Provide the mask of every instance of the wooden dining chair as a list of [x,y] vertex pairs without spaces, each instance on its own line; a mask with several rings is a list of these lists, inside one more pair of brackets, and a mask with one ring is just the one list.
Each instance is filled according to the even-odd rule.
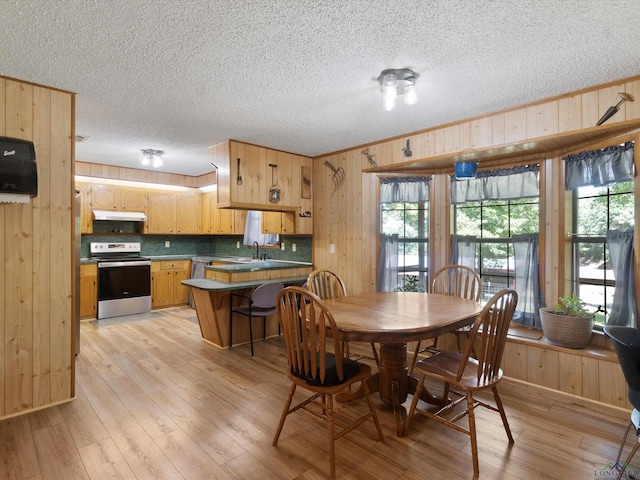
[[[232,338],[234,313],[248,317],[249,326],[250,346],[251,356],[254,356],[253,339],[253,328],[252,326],[254,317],[262,317],[263,323],[263,339],[266,338],[266,317],[276,313],[276,299],[278,294],[284,287],[283,283],[275,281],[266,283],[257,287],[249,296],[235,293],[230,293],[229,324],[229,349],[233,344],[233,336]],[[234,299],[240,299],[239,305],[234,306]]]
[[[320,298],[324,300],[346,297],[347,293],[344,281],[335,273],[326,269],[316,269],[309,274],[306,284],[308,289]],[[373,357],[367,357],[363,355],[359,355],[351,354],[348,341],[344,341],[342,347],[345,357],[354,359],[371,358],[379,365],[379,359],[377,350],[373,341],[371,345]]]
[[[448,265],[436,271],[431,282],[431,293],[444,294],[476,301],[480,301],[482,288],[482,282],[480,277],[472,268],[462,265]],[[418,340],[409,370],[409,373],[413,373],[419,354],[426,352],[435,353],[437,349],[438,338],[436,337],[433,342],[429,347],[423,348],[420,341]],[[459,353],[462,351],[460,337],[463,336],[468,339],[469,327],[465,327],[455,331],[456,341]]]
[[[478,452],[474,408],[480,406],[499,412],[510,443],[514,442],[503,405],[498,394],[497,385],[503,376],[503,372],[500,367],[509,326],[517,304],[517,293],[510,289],[503,289],[494,295],[484,307],[470,330],[468,343],[464,353],[441,351],[419,361],[415,366],[420,375],[405,425],[405,435],[408,434],[413,417],[416,411],[447,426],[470,436],[474,475],[479,475]],[[443,381],[445,385],[443,398],[448,399],[450,394],[458,397],[435,412],[417,408],[420,393],[427,378]],[[474,398],[474,392],[491,389],[494,396],[495,406]],[[460,412],[455,412],[456,407],[466,400],[466,409]],[[457,422],[466,416],[468,420],[468,429]],[[475,342],[476,359],[471,356],[472,346]]]
[[[300,287],[290,286],[281,291],[277,300],[279,319],[286,346],[287,366],[285,372],[291,383],[289,391],[273,441],[273,446],[277,445],[286,417],[299,409],[304,409],[327,422],[331,478],[335,480],[335,440],[340,438],[371,418],[375,424],[380,441],[384,442],[384,438],[366,381],[371,375],[371,366],[345,358],[342,354],[337,327],[333,316],[322,299],[308,290]],[[368,411],[363,415],[355,418],[352,412],[347,413],[336,407],[334,400],[335,395],[345,391],[356,382],[360,382],[362,391],[368,404]],[[312,394],[292,407],[292,402],[297,386],[307,390]]]

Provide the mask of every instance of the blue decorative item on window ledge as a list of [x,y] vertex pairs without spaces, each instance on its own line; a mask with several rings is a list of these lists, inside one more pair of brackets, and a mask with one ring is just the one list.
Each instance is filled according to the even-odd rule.
[[471,179],[475,178],[477,172],[477,168],[478,164],[472,161],[461,161],[454,164],[454,168],[455,178],[458,180],[464,180]]

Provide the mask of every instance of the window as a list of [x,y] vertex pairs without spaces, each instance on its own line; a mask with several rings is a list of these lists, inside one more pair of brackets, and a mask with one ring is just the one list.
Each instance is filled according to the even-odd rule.
[[[398,235],[398,273],[399,277],[410,276],[417,276],[426,291],[429,283],[428,270],[428,229],[429,221],[428,202],[394,202],[390,203],[381,203],[381,234]],[[402,278],[398,278],[398,285],[403,286]]]
[[458,235],[468,235],[476,237],[476,244],[475,269],[482,279],[483,283],[483,301],[487,300],[495,293],[503,288],[515,288],[513,245],[510,236],[528,233],[537,233],[539,229],[539,206],[538,197],[510,200],[491,200],[473,201],[454,205],[454,233]]
[[380,196],[380,219],[381,249],[378,272],[377,291],[392,291],[398,289],[414,290],[420,289],[428,292],[429,276],[428,268],[429,262],[429,226],[428,177],[405,178],[391,178],[381,179]]
[[579,187],[572,191],[573,210],[572,273],[573,289],[586,304],[589,311],[595,312],[595,324],[601,326],[606,324],[611,310],[615,288],[615,280],[610,262],[606,238],[606,231],[634,229],[634,190],[632,180],[598,187],[590,186]]
[[464,180],[451,180],[451,197],[453,208],[453,229],[450,262],[463,264],[474,268],[483,281],[482,300],[486,301],[503,288],[514,288],[518,295],[518,305],[512,321],[516,323],[534,328],[541,328],[539,309],[542,302],[539,278],[539,165],[534,164],[509,168],[478,172],[476,178]]
[[[572,232],[571,255],[571,288],[587,305],[587,309],[595,313],[596,326],[607,324],[636,326],[636,304],[632,265],[634,225],[634,142],[627,142],[619,145],[614,145],[598,150],[586,151],[564,157],[566,173],[566,188],[571,191],[572,208],[569,216]],[[614,270],[619,282],[614,279]]]

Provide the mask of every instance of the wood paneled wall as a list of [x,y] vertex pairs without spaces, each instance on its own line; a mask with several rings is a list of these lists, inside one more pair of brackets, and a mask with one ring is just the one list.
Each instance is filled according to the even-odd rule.
[[34,141],[38,171],[38,195],[28,204],[0,203],[0,329],[0,419],[70,400],[74,395],[73,305],[73,260],[73,153],[75,94],[0,77],[0,135]]
[[[406,138],[410,139],[413,153],[412,160],[434,158],[436,166],[428,171],[432,176],[430,249],[432,270],[448,261],[450,222],[448,175],[453,172],[452,165],[442,167],[442,155],[458,153],[468,148],[479,149],[513,147],[515,156],[492,163],[507,166],[535,160],[542,164],[541,177],[547,192],[541,201],[547,208],[540,214],[545,230],[543,250],[556,253],[563,244],[564,218],[560,211],[564,205],[564,199],[561,157],[568,149],[545,152],[532,159],[526,152],[526,146],[544,138],[544,143],[553,145],[553,136],[580,132],[588,128],[593,135],[593,126],[608,107],[619,102],[618,92],[629,92],[637,101],[623,103],[619,112],[604,125],[608,127],[629,122],[629,133],[636,129],[640,118],[640,76],[627,79],[511,109],[385,140],[366,146],[379,166],[398,164],[407,160],[402,151]],[[362,172],[370,166],[362,153],[363,145],[350,149],[314,158],[314,221],[313,262],[319,268],[330,268],[344,278],[352,294],[374,291],[378,253],[379,214],[378,209],[379,174]],[[560,254],[547,264],[551,280],[545,287],[547,300],[556,298],[561,274],[556,261],[565,258]],[[345,170],[345,180],[340,186],[332,181],[332,172],[325,162]],[[580,143],[586,146],[591,144],[586,134]]]
[[[616,131],[612,143],[624,136],[638,140],[638,121],[640,117],[640,76],[511,109],[387,140],[314,158],[313,261],[315,268],[330,268],[345,280],[349,295],[375,291],[379,246],[378,174],[362,172],[371,166],[361,151],[366,147],[379,166],[406,163],[402,150],[407,137],[411,140],[414,159],[428,160],[434,156],[434,167],[424,172],[433,175],[430,187],[430,271],[448,263],[451,226],[451,212],[449,202],[449,175],[453,173],[452,165],[443,164],[442,155],[454,155],[468,148],[488,150],[493,147],[502,151],[514,147],[514,156],[490,162],[491,166],[539,162],[541,187],[541,269],[543,293],[548,304],[554,304],[567,287],[565,271],[566,249],[564,171],[562,157],[570,150],[565,141],[533,158],[526,153],[526,146],[544,140],[544,144],[554,145],[553,137],[573,133],[580,149],[602,148],[603,137],[594,142],[594,126],[602,113],[619,101],[618,92],[629,92],[637,101],[623,103],[623,108],[604,125]],[[560,351],[523,343],[509,345],[506,374],[528,382],[619,406],[627,406],[624,379],[615,358],[602,359],[587,355],[575,355],[568,350]],[[332,172],[324,162],[345,170],[345,182],[337,186],[332,180]],[[636,180],[636,198],[640,198],[640,186]],[[640,149],[636,149],[636,165],[639,166]],[[640,240],[636,234],[636,252],[640,251]],[[640,217],[636,208],[636,226]]]

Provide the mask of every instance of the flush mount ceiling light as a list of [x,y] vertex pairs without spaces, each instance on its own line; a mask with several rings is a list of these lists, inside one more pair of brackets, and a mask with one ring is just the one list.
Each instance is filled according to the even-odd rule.
[[159,168],[159,167],[163,166],[163,162],[162,157],[165,152],[161,150],[149,149],[142,149],[142,156],[141,163],[143,166],[147,166],[151,165],[155,168]]
[[380,84],[380,88],[383,95],[383,106],[384,110],[389,111],[394,108],[395,102],[397,96],[404,95],[404,103],[411,106],[417,102],[417,95],[415,89],[415,82],[420,75],[409,69],[387,69],[382,71],[378,78]]

